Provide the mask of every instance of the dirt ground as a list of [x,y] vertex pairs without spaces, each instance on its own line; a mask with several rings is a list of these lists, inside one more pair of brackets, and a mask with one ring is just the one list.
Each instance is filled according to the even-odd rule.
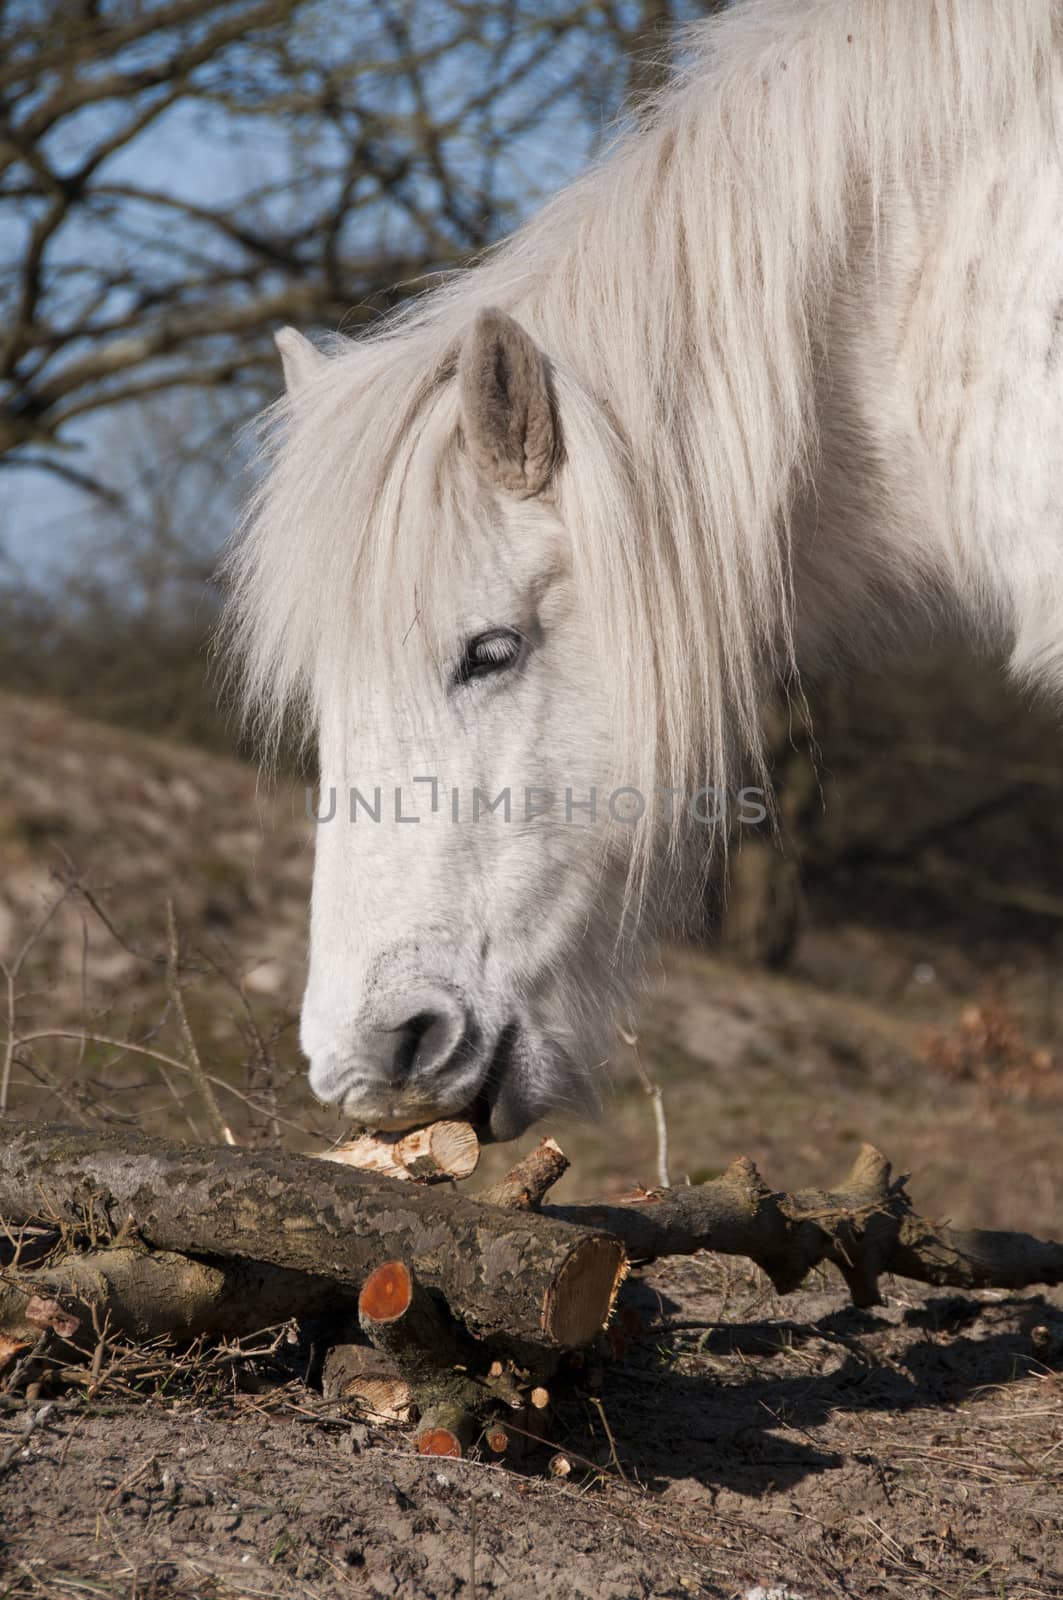
[[[120,1374],[90,1401],[74,1390],[0,1396],[0,1596],[227,1597],[439,1596],[627,1600],[699,1595],[740,1599],[1038,1600],[1063,1594],[1063,1292],[954,1296],[887,1279],[883,1307],[857,1313],[825,1274],[780,1301],[752,1265],[700,1257],[636,1272],[623,1289],[630,1337],[621,1357],[558,1377],[548,1439],[518,1463],[420,1461],[401,1431],[372,1428],[297,1376],[249,1358]],[[924,862],[926,893],[844,865],[812,882],[807,925],[786,973],[737,969],[696,948],[664,953],[639,1024],[640,1058],[664,1095],[672,1178],[705,1179],[744,1152],[779,1189],[835,1180],[867,1137],[905,1171],[923,1214],[968,1225],[1063,1233],[1063,925],[1042,866],[1062,824],[1055,806],[1021,856],[1025,880],[1004,880],[990,839],[965,836],[951,878],[979,867],[978,912],[962,912]],[[334,1118],[309,1107],[291,1023],[301,983],[309,853],[299,789],[272,796],[239,764],[71,719],[59,708],[3,701],[0,734],[0,953],[9,961],[44,910],[65,895],[28,952],[18,987],[17,1035],[69,1027],[85,1038],[39,1040],[15,1054],[11,1110],[65,1121],[133,1123],[180,1138],[201,1132],[201,1107],[180,1075],[107,1039],[178,1051],[159,963],[166,896],[173,895],[186,942],[185,999],[201,1051],[239,1139],[309,1148],[337,1130]],[[619,1047],[605,1086],[603,1122],[550,1126],[574,1162],[557,1199],[587,1198],[655,1180],[655,1126],[630,1048]],[[515,1154],[489,1150],[473,1185],[490,1182]],[[554,1449],[566,1450],[572,1474],[554,1481],[545,1468]]]
[[[422,1460],[396,1430],[373,1430],[299,1384],[190,1399],[178,1392],[57,1404],[19,1449],[19,1433],[41,1405],[0,1415],[4,1596],[271,1596],[326,1600],[341,1596],[504,1597],[508,1600],[663,1600],[667,1597],[950,1597],[954,1600],[1039,1600],[1063,1591],[1063,1297],[921,1295],[894,1281],[874,1314],[848,1309],[833,1285],[819,1285],[779,1303],[752,1268],[696,1259],[639,1275],[624,1294],[645,1324],[620,1361],[567,1379],[548,1434],[516,1470],[482,1461]],[[554,1446],[570,1452],[571,1478],[555,1483],[544,1471]]]

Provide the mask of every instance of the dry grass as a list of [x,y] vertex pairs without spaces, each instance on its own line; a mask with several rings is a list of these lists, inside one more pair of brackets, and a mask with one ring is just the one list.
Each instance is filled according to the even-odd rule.
[[[118,928],[99,897],[70,865],[52,873],[52,896],[20,943],[13,959],[0,963],[6,999],[0,1112],[31,1104],[36,1114],[70,1116],[77,1124],[174,1125],[196,1141],[280,1145],[286,1134],[317,1141],[330,1118],[296,1120],[280,1112],[280,1101],[298,1074],[281,1060],[277,1047],[294,1026],[291,1013],[269,1016],[253,1004],[238,963],[216,949],[182,953],[172,900],[163,909],[165,940],[157,950],[136,947]],[[109,942],[140,970],[157,994],[157,1011],[124,1037],[110,1012],[92,1009],[86,982],[82,1024],[50,1027],[21,1023],[21,982],[55,916],[66,906],[82,919],[86,947],[93,929],[95,950]],[[200,1047],[190,1017],[203,1011],[203,990],[229,1023],[220,1040],[216,1027],[209,1049]],[[43,1046],[67,1045],[60,1064]],[[39,1011],[40,991],[31,994]]]

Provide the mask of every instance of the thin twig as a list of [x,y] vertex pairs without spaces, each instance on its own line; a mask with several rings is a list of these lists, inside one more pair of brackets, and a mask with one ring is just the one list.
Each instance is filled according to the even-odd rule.
[[275,1144],[280,1145],[282,1137],[277,1111],[277,1061],[267,1045],[237,966],[226,949],[227,961],[211,960],[212,968],[237,995],[246,1020],[251,1046],[248,1059],[247,1088],[259,1092],[267,1108],[269,1134]]
[[16,1394],[29,1380],[29,1376],[34,1366],[46,1356],[55,1338],[54,1330],[49,1327],[43,1330],[33,1347],[18,1360],[4,1386],[5,1394]]
[[[74,893],[86,904],[112,939],[133,958],[146,965],[166,968],[169,962],[168,955],[155,955],[132,944],[120,931],[99,899],[80,878],[76,864],[64,854],[67,865],[67,874],[54,874],[64,885],[69,893]],[[203,976],[207,969],[196,965],[186,964],[180,970],[198,976]]]
[[167,975],[169,994],[177,1017],[189,1068],[196,1082],[206,1113],[211,1132],[217,1142],[235,1146],[236,1141],[222,1114],[212,1086],[203,1066],[187,1016],[179,981],[179,955],[177,925],[172,898],[166,901],[168,948]]
[[608,1442],[611,1461],[619,1476],[625,1482],[629,1481],[620,1461],[615,1441],[600,1398],[592,1395],[587,1397],[598,1413]]
[[38,921],[31,929],[11,963],[0,962],[0,970],[5,978],[6,990],[7,1029],[3,1067],[0,1073],[0,1115],[5,1114],[8,1108],[9,1086],[16,1048],[19,1042],[17,1034],[17,982],[25,961],[70,891],[65,890],[51,903]]
[[664,1110],[662,1090],[650,1077],[643,1062],[637,1034],[618,1028],[619,1037],[632,1049],[637,1072],[641,1085],[652,1102],[656,1133],[656,1151],[657,1183],[660,1188],[670,1188],[669,1163],[669,1143],[667,1123]]
[[[91,1043],[142,1056],[181,1072],[192,1074],[193,1069],[185,1061],[144,1045],[105,1034],[70,1028],[39,1029],[20,1036],[18,1043],[22,1047],[40,1041],[52,1039],[79,1041],[84,1037]],[[259,1114],[267,1114],[267,1110],[240,1089],[211,1074],[204,1074],[212,1086],[238,1099]],[[288,1127],[304,1135],[316,1136],[314,1130],[289,1118],[278,1118]]]

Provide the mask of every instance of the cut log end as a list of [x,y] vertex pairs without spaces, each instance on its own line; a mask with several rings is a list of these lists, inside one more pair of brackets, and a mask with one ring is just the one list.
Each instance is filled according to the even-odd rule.
[[342,1398],[357,1408],[359,1415],[367,1421],[381,1425],[404,1426],[409,1423],[413,1409],[409,1387],[401,1380],[367,1380],[360,1384],[352,1384]]
[[443,1120],[402,1132],[366,1132],[321,1154],[320,1159],[404,1180],[416,1179],[425,1182],[466,1179],[475,1172],[480,1156],[480,1142],[475,1129],[467,1122]]
[[553,1345],[564,1349],[585,1346],[601,1331],[609,1317],[617,1291],[626,1273],[626,1258],[623,1248],[616,1239],[603,1235],[595,1235],[580,1242],[573,1249],[547,1292],[543,1306],[542,1331]]
[[459,1438],[449,1428],[437,1427],[418,1434],[416,1441],[416,1447],[419,1454],[433,1456],[461,1458],[464,1452]]
[[458,1403],[445,1400],[423,1411],[421,1421],[415,1436],[415,1446],[419,1454],[425,1455],[463,1458],[470,1447],[477,1433],[479,1425],[475,1416]]
[[[469,1177],[476,1171],[480,1157],[480,1141],[475,1129],[468,1122],[442,1121],[429,1128],[427,1156],[443,1174],[459,1181]],[[415,1145],[413,1135],[404,1142],[407,1167],[413,1163]]]
[[389,1323],[401,1319],[410,1307],[413,1296],[413,1278],[408,1268],[402,1261],[395,1260],[384,1263],[373,1271],[363,1286],[359,1296],[359,1312],[361,1317],[373,1323]]
[[331,1349],[325,1359],[322,1377],[323,1394],[326,1400],[353,1406],[365,1417],[380,1423],[405,1424],[410,1420],[414,1402],[409,1385],[389,1358],[371,1345],[339,1344]]

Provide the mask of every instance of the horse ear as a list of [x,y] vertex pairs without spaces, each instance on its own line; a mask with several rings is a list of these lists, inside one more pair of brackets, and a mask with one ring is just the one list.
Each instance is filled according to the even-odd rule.
[[281,358],[285,383],[289,394],[294,394],[327,360],[305,337],[292,327],[285,327],[274,335],[274,341]]
[[525,497],[540,493],[550,480],[559,455],[559,434],[545,358],[533,340],[511,317],[495,307],[481,308],[460,352],[458,374],[465,438],[475,465],[488,481],[507,491]]

